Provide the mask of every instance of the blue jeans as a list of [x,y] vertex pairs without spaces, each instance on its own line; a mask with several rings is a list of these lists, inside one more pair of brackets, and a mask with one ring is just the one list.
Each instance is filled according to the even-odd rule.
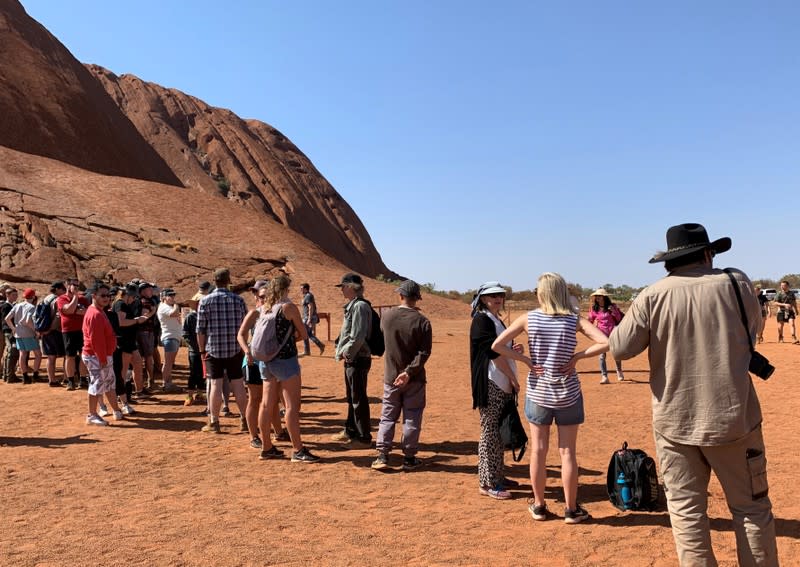
[[[608,353],[603,353],[599,356],[599,360],[601,375],[605,376],[607,375],[606,354]],[[622,372],[622,365],[621,361],[617,361],[615,358],[615,364],[617,372]]]

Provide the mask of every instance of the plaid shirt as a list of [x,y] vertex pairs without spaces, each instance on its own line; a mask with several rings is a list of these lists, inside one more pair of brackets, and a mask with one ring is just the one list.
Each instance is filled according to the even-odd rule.
[[246,307],[243,299],[229,290],[218,288],[203,298],[199,304],[198,309],[196,333],[206,335],[205,351],[214,358],[230,358],[239,353],[241,349],[237,341],[237,333],[246,314]]

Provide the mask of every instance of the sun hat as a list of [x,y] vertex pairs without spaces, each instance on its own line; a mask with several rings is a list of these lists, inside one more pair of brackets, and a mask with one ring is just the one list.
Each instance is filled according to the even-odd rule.
[[269,280],[256,280],[254,284],[250,289],[252,291],[257,292],[261,289],[269,284]]
[[477,312],[480,300],[480,296],[493,294],[496,293],[506,293],[506,289],[497,281],[489,281],[481,285],[477,290],[473,297],[471,305],[472,309],[472,316],[474,317]]
[[346,273],[342,278],[340,284],[336,284],[335,288],[336,287],[341,287],[348,284],[352,284],[363,285],[363,280],[360,275],[353,273]]
[[608,292],[603,288],[599,288],[593,292],[590,296],[590,297],[599,296],[603,296],[608,297],[610,296]]
[[412,280],[404,280],[395,290],[395,291],[406,298],[419,300],[422,299],[420,285]]
[[730,250],[732,242],[728,236],[710,242],[706,229],[699,223],[685,223],[670,227],[666,232],[667,251],[655,254],[648,263],[666,262],[690,254],[699,250],[709,249],[718,254]]
[[34,289],[30,288],[26,288],[23,292],[23,298],[26,299],[32,299],[36,297],[36,293]]

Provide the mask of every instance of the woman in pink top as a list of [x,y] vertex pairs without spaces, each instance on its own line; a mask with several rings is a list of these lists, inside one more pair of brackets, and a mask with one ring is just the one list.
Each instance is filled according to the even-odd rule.
[[[590,297],[591,306],[588,317],[588,321],[596,325],[600,331],[608,337],[614,329],[621,321],[623,314],[619,309],[611,300],[607,291],[603,288],[599,288]],[[599,360],[601,375],[601,384],[609,384],[606,362],[606,353],[599,355]],[[617,378],[620,382],[624,380],[621,361],[615,360]]]

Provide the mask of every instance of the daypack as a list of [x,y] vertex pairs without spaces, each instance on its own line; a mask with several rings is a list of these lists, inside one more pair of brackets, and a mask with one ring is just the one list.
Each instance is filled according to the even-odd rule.
[[43,301],[35,307],[33,318],[34,327],[36,332],[43,333],[50,331],[53,323],[52,302]]
[[660,491],[656,468],[655,461],[642,450],[636,449],[628,449],[628,443],[624,442],[621,449],[614,452],[609,464],[607,478],[607,488],[610,501],[618,510],[652,511],[658,508]]
[[499,422],[499,427],[500,433],[504,447],[511,449],[514,462],[521,461],[525,453],[528,441],[528,437],[523,424],[520,418],[517,407],[517,393],[514,393],[512,398],[506,402],[500,413]]
[[359,298],[370,306],[371,316],[370,332],[366,338],[366,342],[373,356],[382,356],[385,352],[385,342],[383,333],[380,324],[380,317],[369,301],[363,298]]
[[261,312],[255,324],[250,347],[253,358],[260,361],[267,362],[272,361],[287,342],[294,331],[293,325],[288,329],[285,337],[279,343],[277,335],[277,316],[281,310],[282,304],[276,304],[269,311]]

